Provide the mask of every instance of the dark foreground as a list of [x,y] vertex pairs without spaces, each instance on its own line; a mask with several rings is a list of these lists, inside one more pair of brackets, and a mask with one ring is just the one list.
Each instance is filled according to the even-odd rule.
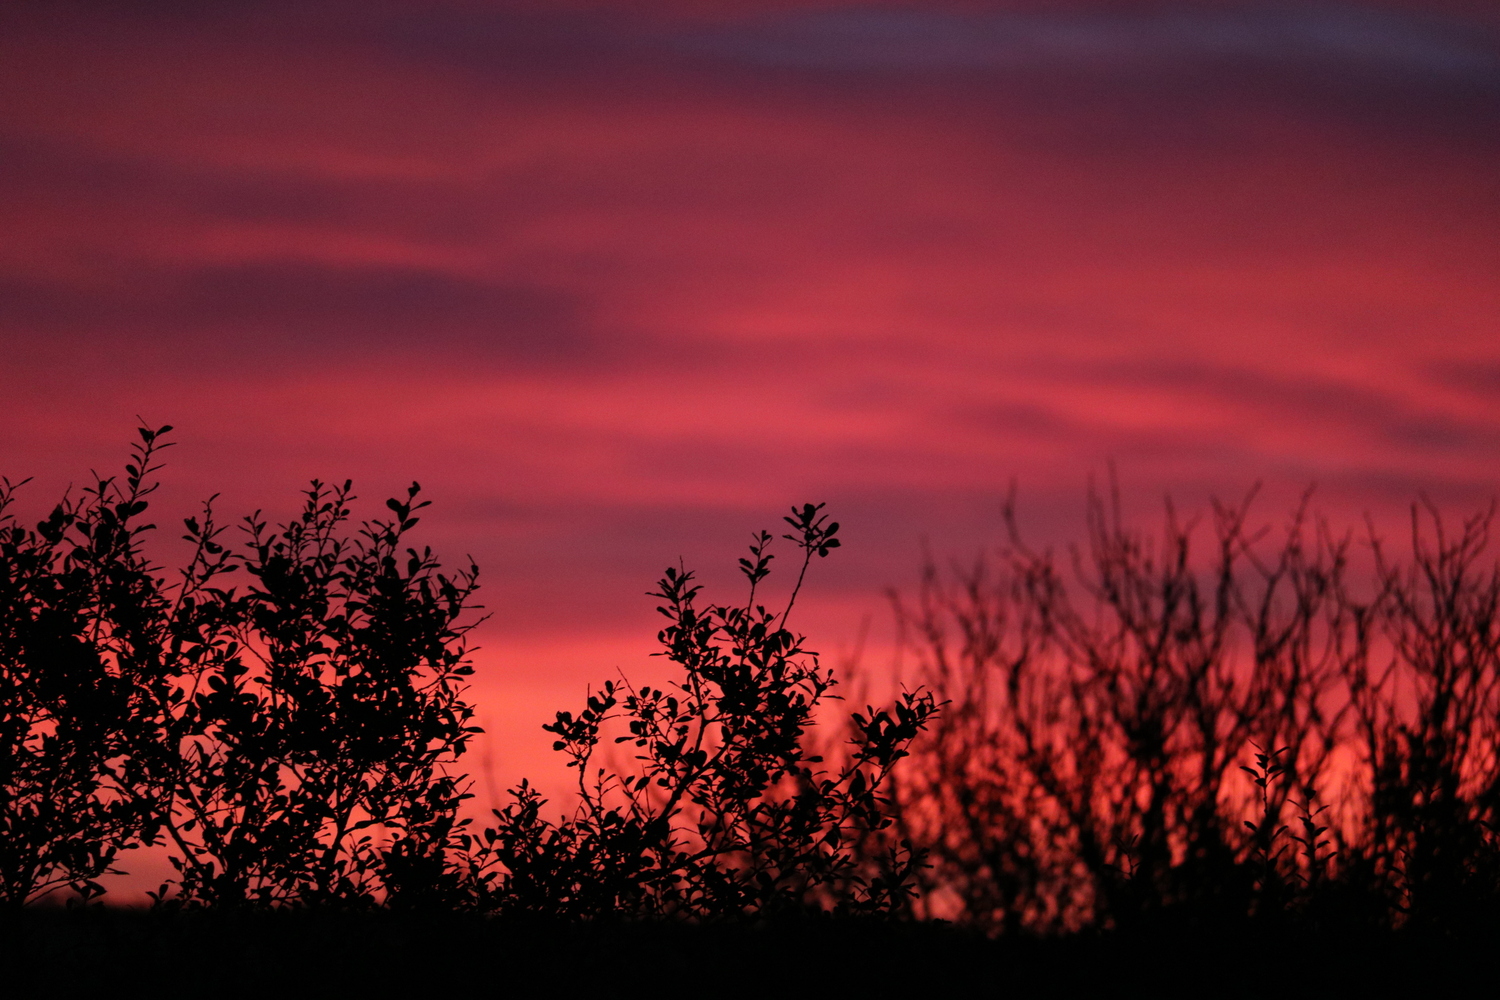
[[4,918],[4,993],[140,993],[158,996],[468,996],[578,998],[621,996],[794,996],[1199,997],[1300,997],[1473,995],[1491,988],[1500,969],[1500,935],[1474,930],[1464,934],[1320,933],[1250,927],[1211,934],[1189,928],[1044,940],[1014,938],[992,941],[947,925],[865,921],[814,920],[758,925],[566,925],[394,914],[156,914],[98,909],[90,911],[32,911]]

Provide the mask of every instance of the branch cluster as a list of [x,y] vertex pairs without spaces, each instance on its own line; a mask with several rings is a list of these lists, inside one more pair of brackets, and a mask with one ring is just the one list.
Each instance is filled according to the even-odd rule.
[[1090,496],[1087,543],[1062,559],[1024,544],[1009,506],[1010,544],[997,555],[950,574],[929,566],[916,600],[895,600],[926,686],[950,705],[901,777],[896,795],[899,830],[930,852],[934,867],[922,877],[929,905],[981,926],[1049,931],[1124,925],[1173,912],[1221,920],[1266,915],[1390,924],[1467,919],[1500,903],[1500,568],[1487,556],[1492,510],[1451,529],[1431,506],[1413,508],[1409,556],[1397,559],[1375,531],[1339,534],[1308,512],[1306,497],[1277,541],[1247,527],[1248,505],[1215,507],[1207,548],[1196,546],[1197,526],[1170,509],[1156,541],[1123,526],[1117,494]]

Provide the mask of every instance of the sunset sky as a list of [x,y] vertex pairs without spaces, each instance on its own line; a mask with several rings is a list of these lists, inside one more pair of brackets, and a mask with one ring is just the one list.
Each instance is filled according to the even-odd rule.
[[1170,492],[1189,509],[1264,481],[1270,522],[1311,482],[1333,516],[1392,522],[1419,493],[1457,513],[1488,503],[1500,482],[1500,21],[1493,4],[579,2],[12,2],[0,8],[0,473],[36,477],[24,495],[39,508],[93,469],[118,467],[139,416],[178,427],[156,516],[167,527],[215,492],[223,515],[288,515],[308,478],[353,479],[367,515],[414,478],[433,501],[420,536],[440,553],[479,561],[487,610],[475,690],[501,777],[534,773],[546,747],[539,723],[619,668],[641,673],[657,621],[645,590],[679,556],[730,600],[736,550],[793,503],[827,500],[847,545],[814,577],[800,627],[830,656],[851,650],[866,616],[879,646],[886,587],[910,585],[924,550],[966,558],[1000,538],[999,502],[1015,479],[1023,523],[1043,542],[1074,538],[1085,485],[1112,461],[1143,518]]

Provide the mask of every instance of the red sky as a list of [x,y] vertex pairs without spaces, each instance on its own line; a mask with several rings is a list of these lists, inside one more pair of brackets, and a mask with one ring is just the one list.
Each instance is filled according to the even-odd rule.
[[794,502],[828,500],[848,546],[819,568],[801,625],[827,653],[849,649],[866,614],[881,631],[884,587],[912,580],[925,537],[936,553],[966,556],[999,537],[998,501],[1017,479],[1023,519],[1041,539],[1072,538],[1087,477],[1115,460],[1135,508],[1149,512],[1169,490],[1189,506],[1266,481],[1270,520],[1309,482],[1335,516],[1392,518],[1420,492],[1456,513],[1488,501],[1500,480],[1500,23],[1491,4],[803,3],[47,3],[6,3],[0,28],[0,459],[40,505],[91,469],[119,465],[137,415],[179,427],[161,499],[164,519],[219,491],[223,513],[289,513],[307,478],[354,479],[370,508],[415,477],[434,501],[424,536],[440,553],[474,554],[487,580],[478,695],[503,778],[540,768],[543,719],[620,666],[639,672],[655,626],[648,586],[678,556],[727,587],[737,547]]

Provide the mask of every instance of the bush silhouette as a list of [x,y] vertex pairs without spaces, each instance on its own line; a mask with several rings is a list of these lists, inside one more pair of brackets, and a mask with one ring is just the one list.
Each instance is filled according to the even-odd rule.
[[[815,711],[835,681],[786,624],[813,555],[823,557],[840,544],[820,505],[805,505],[786,518],[801,556],[796,585],[779,613],[757,603],[758,587],[769,573],[771,534],[760,532],[739,565],[749,584],[745,604],[698,606],[693,573],[669,568],[655,593],[667,622],[659,637],[664,655],[682,671],[671,690],[606,681],[578,715],[562,711],[547,729],[578,774],[578,808],[573,816],[555,824],[542,818],[543,800],[524,783],[485,835],[484,848],[504,872],[487,880],[488,907],[505,912],[545,913],[576,918],[605,916],[721,918],[828,910],[838,913],[888,913],[905,903],[918,860],[906,845],[893,849],[873,868],[862,866],[856,844],[889,825],[881,786],[936,709],[930,695],[908,692],[891,709],[852,714],[853,743],[844,765],[829,773],[805,747]],[[594,763],[606,723],[627,723],[614,741],[637,750],[634,769],[623,774]]]
[[88,898],[103,892],[98,882],[122,850],[138,845],[151,823],[157,802],[120,794],[114,772],[128,773],[131,787],[139,782],[139,751],[155,737],[155,690],[163,670],[157,623],[167,603],[139,548],[139,538],[150,527],[136,522],[153,487],[146,483],[159,432],[143,430],[124,481],[98,479],[76,499],[66,499],[32,530],[18,523],[12,510],[18,485],[0,479],[0,742],[0,899],[17,906],[67,886]]
[[[162,760],[150,776],[155,792],[168,794],[173,806],[160,812],[163,831],[179,849],[180,896],[213,904],[371,902],[379,892],[396,901],[445,891],[443,853],[462,797],[461,775],[447,773],[478,729],[468,724],[473,710],[462,700],[463,680],[470,672],[459,619],[469,608],[478,570],[472,566],[449,578],[429,552],[403,547],[403,536],[418,522],[419,486],[386,503],[394,519],[364,523],[351,539],[339,535],[349,516],[350,484],[330,488],[314,481],[298,518],[272,531],[257,516],[247,519],[242,550],[220,549],[211,521],[189,525],[189,535],[201,544],[176,603],[190,614],[180,692],[165,719],[169,734],[190,749]],[[252,578],[242,594],[214,586],[232,565]]]
[[63,885],[89,896],[122,849],[165,842],[178,877],[153,894],[160,904],[225,907],[312,904],[368,905],[379,894],[393,901],[445,891],[443,853],[455,820],[463,776],[447,773],[474,732],[461,686],[468,673],[461,623],[477,581],[474,566],[445,577],[430,552],[403,548],[403,536],[417,523],[418,487],[388,504],[393,520],[368,522],[344,538],[351,488],[312,484],[299,517],[273,530],[256,515],[246,519],[239,544],[226,540],[209,507],[185,524],[195,551],[179,579],[169,583],[148,561],[141,546],[152,525],[141,523],[165,429],[143,429],[123,481],[101,478],[31,531],[5,517],[3,634],[6,708],[5,893],[16,904]]
[[786,520],[798,565],[785,602],[767,607],[773,536],[760,531],[739,566],[748,588],[741,603],[709,604],[686,568],[669,568],[658,583],[661,652],[676,676],[662,687],[610,680],[545,726],[578,779],[576,801],[555,812],[526,781],[481,829],[461,811],[470,789],[460,764],[476,729],[466,695],[478,568],[450,572],[408,540],[426,504],[416,483],[377,520],[353,522],[351,485],[310,484],[296,517],[275,527],[255,513],[230,532],[207,505],[184,525],[192,556],[173,578],[149,561],[145,520],[167,428],[142,428],[122,477],[97,477],[30,528],[15,515],[18,484],[0,483],[0,899],[14,909],[63,891],[89,902],[136,847],[163,847],[176,873],[152,895],[159,910],[389,909],[593,921],[608,917],[702,922],[795,915],[946,915],[983,932],[1238,926],[1450,929],[1500,918],[1500,570],[1489,548],[1493,509],[1452,527],[1430,507],[1413,508],[1409,550],[1399,556],[1373,531],[1337,533],[1302,502],[1278,538],[1249,529],[1249,504],[1214,506],[1209,544],[1170,507],[1157,540],[1124,527],[1117,492],[1089,497],[1087,543],[1062,557],[1026,546],[1008,504],[1009,543],[997,556],[948,574],[929,565],[919,592],[896,608],[920,664],[919,688],[845,719],[846,744],[821,757],[814,725],[834,698],[834,677],[788,623],[811,565],[839,547],[838,528],[817,504],[794,507]]
[[[176,874],[150,895],[160,909],[397,908],[580,918],[605,916],[707,918],[794,911],[887,912],[906,903],[918,858],[899,844],[874,862],[856,848],[889,825],[882,785],[935,709],[930,696],[909,693],[888,709],[852,715],[855,737],[846,761],[830,772],[807,749],[808,728],[835,681],[786,624],[810,563],[839,547],[838,526],[812,504],[787,517],[802,558],[795,586],[779,613],[757,604],[757,588],[769,573],[771,535],[761,532],[741,566],[750,584],[745,605],[698,607],[691,572],[668,570],[660,585],[664,653],[683,673],[672,691],[608,681],[577,717],[562,711],[548,727],[579,776],[579,804],[571,819],[543,819],[543,800],[524,782],[482,835],[460,813],[469,785],[457,766],[477,728],[464,695],[478,570],[472,564],[446,575],[431,551],[407,544],[424,502],[418,484],[386,504],[392,517],[353,524],[351,484],[311,483],[298,516],[274,528],[254,513],[229,535],[209,504],[184,523],[193,554],[174,580],[149,562],[144,545],[154,525],[142,523],[167,428],[142,428],[123,479],[99,478],[33,529],[16,522],[13,485],[0,486],[0,756],[0,894],[15,907],[67,888],[87,901],[132,847],[164,845]],[[617,775],[593,761],[603,728],[619,719],[637,756],[635,772]]]
[[1500,752],[1500,572],[1487,550],[1493,510],[1468,519],[1454,533],[1432,507],[1413,508],[1409,557],[1399,561],[1375,531],[1339,534],[1301,505],[1277,542],[1247,528],[1248,504],[1216,507],[1206,556],[1195,548],[1195,527],[1169,509],[1156,542],[1123,526],[1117,493],[1090,496],[1087,546],[1072,549],[1066,571],[1054,554],[1028,548],[1007,505],[1010,544],[995,558],[946,574],[930,564],[915,600],[897,598],[897,609],[920,663],[920,680],[949,705],[898,780],[895,794],[898,829],[931,854],[922,882],[931,904],[980,927],[1047,932],[1132,926],[1191,916],[1197,922],[1257,918],[1355,926],[1454,925],[1495,914],[1500,898]]

